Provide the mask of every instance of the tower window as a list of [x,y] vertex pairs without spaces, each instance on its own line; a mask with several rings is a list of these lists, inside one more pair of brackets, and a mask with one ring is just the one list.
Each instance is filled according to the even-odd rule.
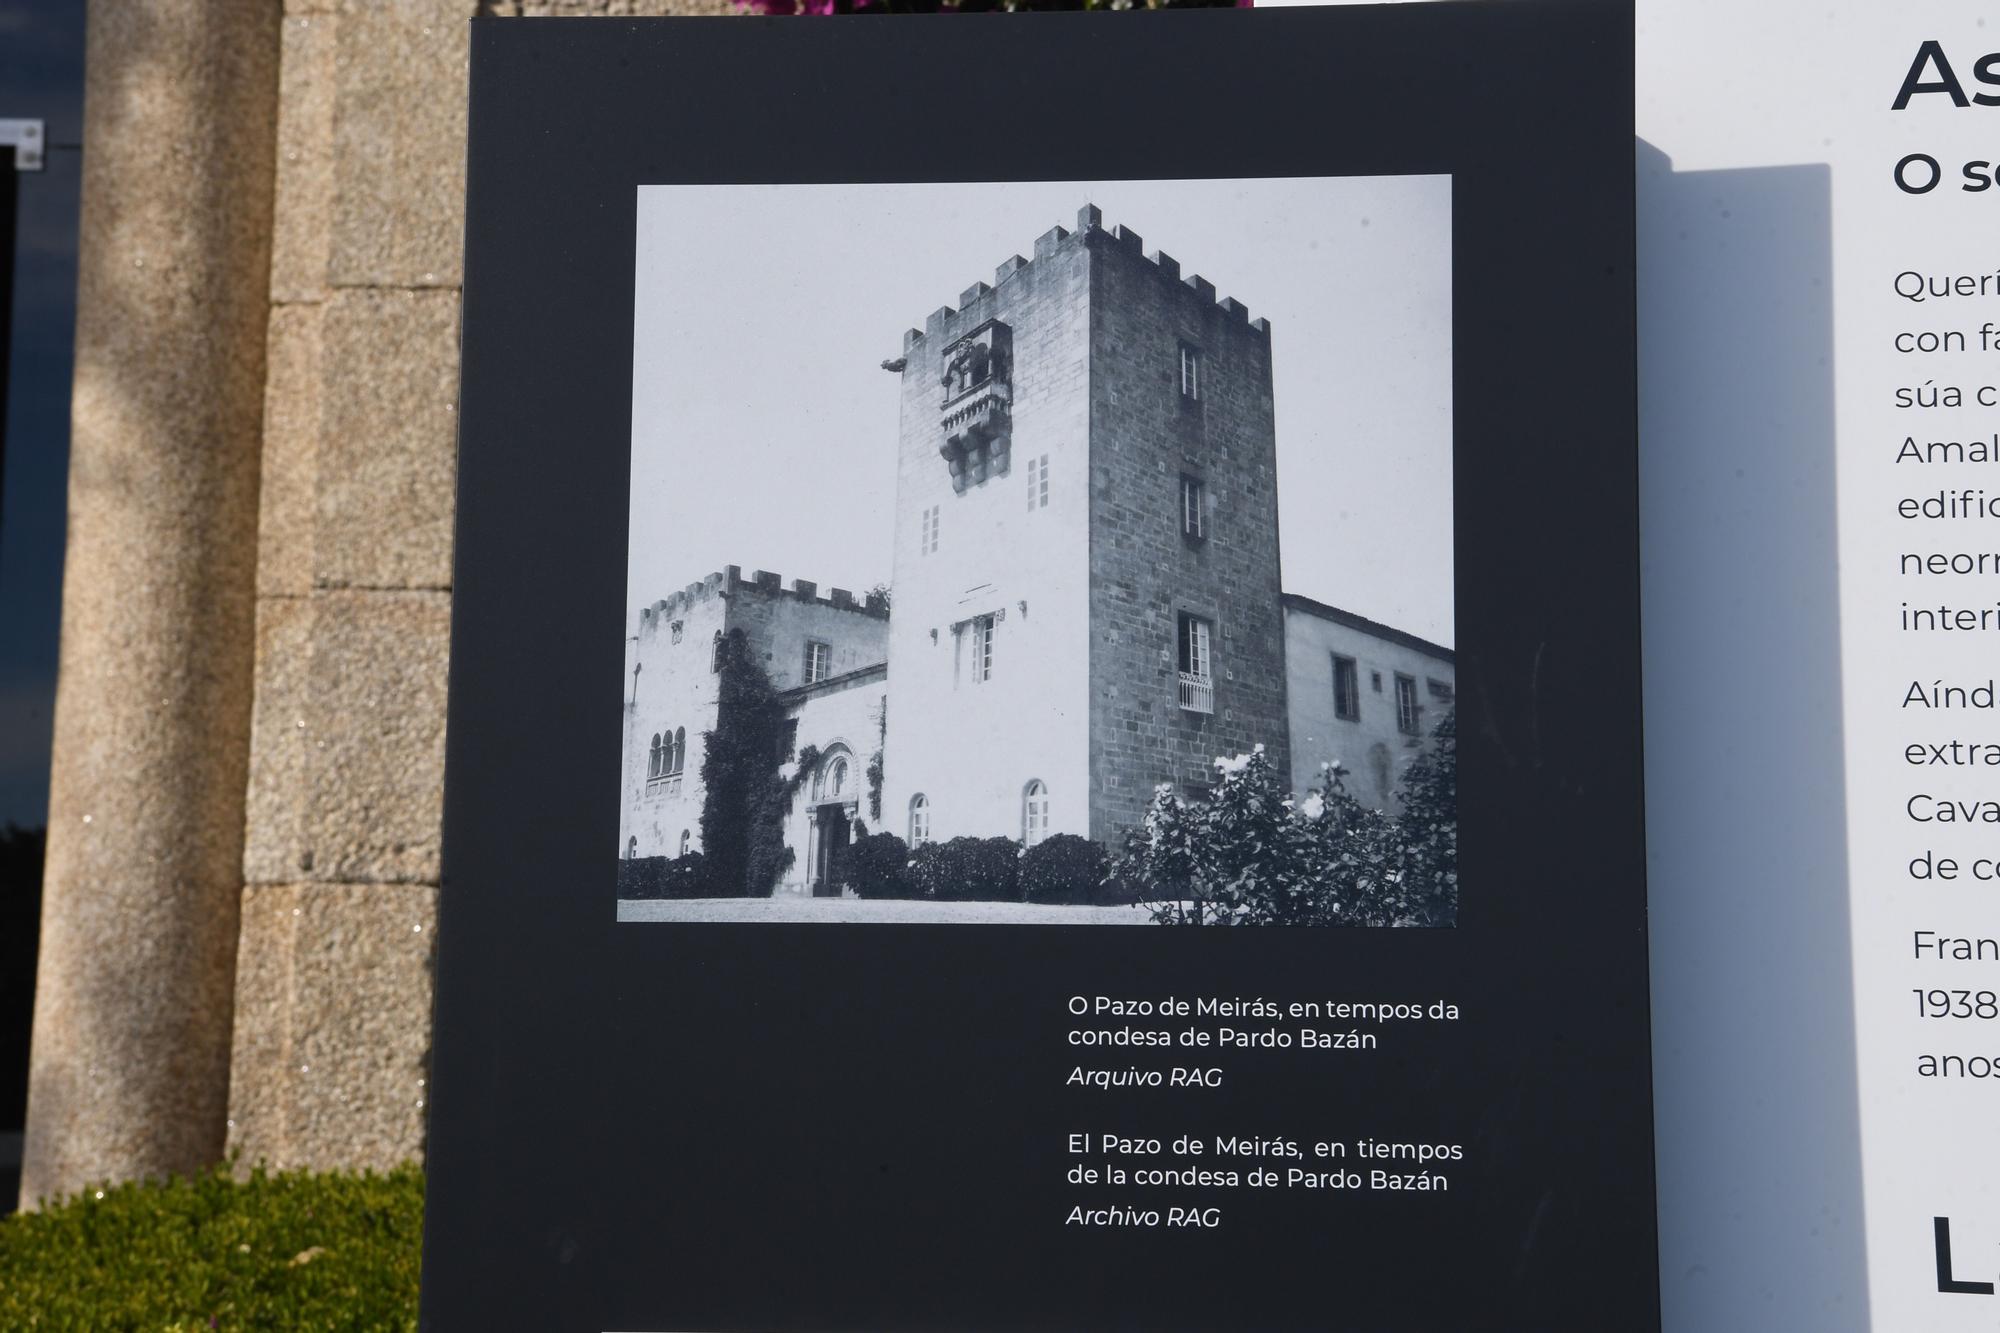
[[1189,402],[1199,401],[1201,394],[1201,355],[1199,349],[1182,342],[1179,349],[1180,367],[1180,387],[1182,398]]
[[830,674],[831,650],[829,643],[809,639],[805,646],[804,683],[811,684],[826,680]]
[[718,629],[713,636],[711,658],[711,672],[719,672],[722,666],[724,641],[722,632]]
[[1420,731],[1420,711],[1415,678],[1400,673],[1395,676],[1398,731],[1408,735],[1417,735]]
[[1030,511],[1047,506],[1049,490],[1048,473],[1049,455],[1043,454],[1038,457],[1030,457],[1027,468],[1028,487],[1027,506]]
[[1024,788],[1022,814],[1022,841],[1025,847],[1033,847],[1048,837],[1050,818],[1050,802],[1047,787],[1039,780],[1033,780]]
[[691,841],[691,831],[685,828],[680,835],[678,847],[679,856],[684,857],[689,853]]
[[1212,626],[1208,620],[1183,613],[1178,618],[1179,706],[1184,710],[1207,714],[1213,713],[1212,640]]
[[1359,719],[1358,667],[1355,659],[1335,654],[1332,658],[1335,714],[1337,718],[1350,721]]
[[683,771],[685,758],[685,727],[667,729],[653,736],[649,750],[646,795],[660,795],[677,795],[680,788],[679,778]]
[[677,620],[670,623],[670,642],[677,645],[683,640],[684,622]]
[[1183,474],[1180,481],[1183,534],[1191,539],[1200,540],[1206,536],[1205,505],[1205,485],[1199,478]]
[[939,542],[940,510],[939,506],[931,506],[921,511],[919,554],[926,555],[937,551]]
[[908,843],[912,848],[930,841],[930,823],[928,798],[920,792],[912,797],[909,806],[908,833]]
[[971,680],[975,683],[990,681],[992,675],[995,621],[992,615],[976,617],[970,624],[971,646]]

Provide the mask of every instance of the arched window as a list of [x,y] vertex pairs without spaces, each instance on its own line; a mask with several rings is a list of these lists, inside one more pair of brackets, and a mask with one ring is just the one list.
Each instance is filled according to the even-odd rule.
[[628,845],[626,851],[626,859],[636,859],[638,847],[637,837],[633,836],[628,839]]
[[820,756],[811,780],[811,798],[814,803],[835,802],[844,803],[853,800],[852,783],[853,773],[851,753],[846,744],[836,741],[829,745]]
[[658,734],[654,734],[651,739],[647,775],[649,780],[660,776],[663,770],[662,765],[662,737]]
[[1031,780],[1024,789],[1022,811],[1022,840],[1025,847],[1033,847],[1048,836],[1050,812],[1048,790],[1040,780]]
[[686,740],[685,727],[677,727],[674,734],[673,772],[677,774],[684,770],[686,754],[685,748]]
[[913,847],[930,841],[930,823],[928,798],[920,793],[912,797],[909,804],[908,829],[908,844]]
[[684,829],[680,835],[678,855],[685,857],[690,849],[690,830]]

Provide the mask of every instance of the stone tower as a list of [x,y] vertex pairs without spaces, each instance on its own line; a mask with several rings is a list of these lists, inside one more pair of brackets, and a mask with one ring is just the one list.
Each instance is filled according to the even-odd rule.
[[1212,778],[1212,759],[1263,744],[1282,773],[1288,763],[1269,327],[1164,254],[1147,255],[1136,232],[1104,229],[1098,209],[1084,206],[1073,232],[1058,226],[1037,239],[1032,260],[1015,256],[904,337],[889,677],[894,689],[887,727],[884,826],[907,837],[1086,835],[1110,844],[1139,820],[1156,783],[1197,789]]

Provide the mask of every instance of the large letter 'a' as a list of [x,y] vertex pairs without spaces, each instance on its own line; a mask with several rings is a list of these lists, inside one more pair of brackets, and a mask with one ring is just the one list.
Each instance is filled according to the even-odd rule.
[[[1899,111],[1904,110],[1914,94],[1930,92],[1946,92],[1958,108],[1966,108],[1969,104],[1968,99],[1939,42],[1935,40],[1925,40],[1921,45],[1892,105],[1892,110]],[[1936,62],[1941,78],[1930,82],[1921,81],[1925,69],[1931,62]]]

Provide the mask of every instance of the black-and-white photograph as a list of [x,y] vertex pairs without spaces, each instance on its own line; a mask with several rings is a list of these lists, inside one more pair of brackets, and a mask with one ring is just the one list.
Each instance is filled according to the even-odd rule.
[[1458,909],[1453,555],[1451,178],[1442,175],[1156,181],[643,187],[637,195],[630,524],[616,895],[620,922],[703,922],[1451,926]]

